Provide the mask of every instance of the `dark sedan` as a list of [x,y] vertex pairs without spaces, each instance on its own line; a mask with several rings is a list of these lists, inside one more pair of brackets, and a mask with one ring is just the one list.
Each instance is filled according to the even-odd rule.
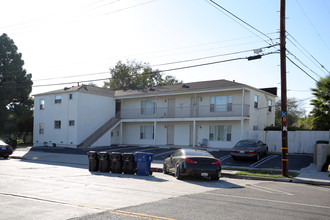
[[163,173],[167,174],[169,173],[173,173],[177,179],[181,179],[184,176],[206,177],[210,177],[213,180],[219,180],[221,173],[221,162],[209,153],[207,151],[192,149],[180,149],[175,151],[172,155],[165,159],[163,165]]
[[6,160],[9,156],[10,155],[11,155],[13,151],[12,152],[12,147],[1,140],[0,141],[0,157],[4,157]]
[[231,151],[231,155],[234,160],[240,158],[253,158],[257,160],[258,161],[262,155],[266,155],[268,152],[268,146],[261,141],[259,140],[252,140],[248,139],[250,140],[242,140],[237,143],[232,149]]

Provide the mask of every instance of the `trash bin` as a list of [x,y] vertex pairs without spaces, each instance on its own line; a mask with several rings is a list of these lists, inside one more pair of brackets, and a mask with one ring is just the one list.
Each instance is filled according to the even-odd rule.
[[122,164],[121,166],[122,161],[122,157],[121,153],[117,152],[114,152],[110,153],[110,161],[111,165],[110,163],[111,171],[113,173],[122,173]]
[[97,152],[93,151],[90,151],[86,154],[88,154],[89,164],[89,170],[90,172],[95,171],[99,171],[98,162],[98,157]]
[[109,172],[109,154],[106,152],[99,152],[98,156],[99,162],[99,168],[100,172]]
[[152,153],[136,152],[134,155],[135,160],[137,164],[137,169],[136,174],[142,176],[147,176],[152,174],[152,172],[150,170],[151,162],[153,159],[153,155]]
[[124,174],[134,174],[135,172],[135,162],[133,153],[123,153],[122,156],[122,170]]

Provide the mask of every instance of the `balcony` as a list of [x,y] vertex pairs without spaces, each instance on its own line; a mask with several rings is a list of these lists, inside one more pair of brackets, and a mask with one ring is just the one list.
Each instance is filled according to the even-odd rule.
[[[192,118],[215,117],[242,117],[242,104],[228,104],[226,105],[207,105],[201,106],[203,105],[197,106],[176,106],[172,108],[166,107],[161,107],[150,108],[144,109],[146,108],[126,109],[122,109],[121,114],[121,119],[148,119],[171,118]],[[243,117],[249,117],[249,110],[250,106],[245,104],[243,108]]]

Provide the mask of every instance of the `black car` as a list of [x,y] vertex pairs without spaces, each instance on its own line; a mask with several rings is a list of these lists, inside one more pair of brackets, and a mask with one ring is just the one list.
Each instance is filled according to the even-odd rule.
[[253,158],[257,160],[258,161],[262,155],[266,155],[268,152],[268,146],[261,141],[259,140],[254,140],[249,139],[245,140],[242,140],[237,143],[232,149],[231,151],[231,155],[234,160],[240,158]]
[[180,149],[175,151],[172,155],[165,159],[163,165],[163,173],[167,174],[169,173],[173,173],[177,179],[181,179],[184,176],[206,177],[210,177],[213,180],[219,180],[221,173],[221,162],[209,153],[203,150],[189,149]]
[[13,151],[12,152],[12,147],[1,140],[0,141],[0,157],[4,157],[6,160],[9,156],[10,155],[11,155]]

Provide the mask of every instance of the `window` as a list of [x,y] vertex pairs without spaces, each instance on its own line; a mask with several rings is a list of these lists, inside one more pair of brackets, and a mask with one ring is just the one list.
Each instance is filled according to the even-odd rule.
[[217,112],[232,111],[232,97],[231,95],[229,96],[211,96],[210,101],[210,112]]
[[40,99],[40,110],[44,110],[45,104],[45,100],[44,99]]
[[212,141],[231,141],[231,125],[210,125],[209,140]]
[[257,125],[253,125],[253,131],[257,131],[258,130],[258,126]]
[[271,112],[272,110],[272,100],[268,100],[268,111]]
[[56,105],[57,103],[61,103],[62,97],[61,95],[56,95],[55,97],[55,101]]
[[39,123],[39,134],[44,134],[44,123]]
[[258,97],[256,94],[254,97],[254,108],[257,108],[258,110]]
[[140,139],[154,139],[154,127],[152,126],[140,126]]
[[69,126],[74,126],[75,125],[75,121],[73,120],[69,120]]
[[156,104],[154,100],[150,101],[141,101],[141,114],[148,115],[155,114],[155,104]]
[[56,129],[61,129],[61,121],[60,120],[56,120],[54,123],[55,130]]
[[69,94],[69,99],[71,100],[75,99],[75,94]]

